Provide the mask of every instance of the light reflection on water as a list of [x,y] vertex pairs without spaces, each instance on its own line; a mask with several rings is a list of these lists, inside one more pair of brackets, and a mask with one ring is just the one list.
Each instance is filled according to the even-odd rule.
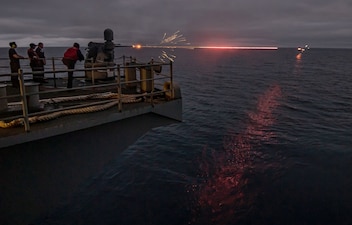
[[201,217],[195,220],[205,221],[210,219],[215,224],[230,224],[235,219],[234,215],[240,211],[244,210],[244,207],[254,200],[255,195],[252,192],[251,196],[246,196],[243,189],[246,187],[248,181],[245,174],[250,171],[253,166],[253,154],[252,149],[258,147],[262,141],[269,142],[275,134],[269,131],[269,127],[274,124],[276,119],[273,111],[278,107],[281,96],[281,89],[279,85],[272,85],[263,95],[259,97],[256,110],[248,113],[249,120],[245,130],[240,134],[233,134],[224,138],[224,152],[216,152],[212,151],[210,158],[211,164],[209,162],[209,157],[206,156],[206,148],[202,158],[208,158],[208,160],[201,159],[201,170],[203,174],[204,183],[199,185],[199,193],[194,193],[198,196],[199,212],[196,213]]

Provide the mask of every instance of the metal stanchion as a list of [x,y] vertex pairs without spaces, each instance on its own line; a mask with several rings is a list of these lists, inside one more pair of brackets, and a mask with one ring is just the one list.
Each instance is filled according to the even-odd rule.
[[55,60],[53,56],[52,58],[52,65],[53,73],[54,85],[55,89],[57,87],[56,80],[55,64]]
[[118,90],[118,102],[119,100],[118,107],[118,111],[121,112],[122,110],[122,91],[121,80],[120,65],[118,65],[117,68],[118,72],[117,70],[117,74]]
[[18,71],[18,77],[19,81],[20,91],[22,98],[22,108],[24,122],[25,130],[27,132],[31,131],[30,130],[28,114],[28,110],[27,97],[24,82],[23,75],[23,71],[24,70],[20,69]]

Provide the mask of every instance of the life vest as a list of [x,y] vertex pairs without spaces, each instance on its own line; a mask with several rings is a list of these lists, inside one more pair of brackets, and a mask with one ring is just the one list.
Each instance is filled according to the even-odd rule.
[[64,55],[64,59],[65,58],[73,60],[78,60],[78,56],[77,53],[78,49],[74,47],[70,47],[72,48],[68,48],[65,52]]

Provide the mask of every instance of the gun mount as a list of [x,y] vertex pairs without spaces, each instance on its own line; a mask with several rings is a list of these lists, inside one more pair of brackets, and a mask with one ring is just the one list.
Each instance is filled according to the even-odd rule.
[[[85,61],[84,66],[86,68],[97,68],[113,66],[115,65],[114,60],[114,49],[115,45],[113,42],[113,31],[110,29],[104,29],[104,37],[105,43],[89,42],[88,45],[87,52]],[[108,69],[102,69],[96,70],[86,71],[85,75],[87,80],[102,79],[108,79]]]

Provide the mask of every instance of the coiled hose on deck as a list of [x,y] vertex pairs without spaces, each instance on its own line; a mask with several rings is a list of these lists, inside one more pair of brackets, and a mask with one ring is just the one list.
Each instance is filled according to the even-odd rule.
[[[29,123],[33,123],[51,120],[60,117],[68,115],[87,113],[102,111],[112,107],[118,104],[120,102],[117,100],[100,105],[90,106],[74,109],[69,109],[56,112],[52,112],[44,115],[34,116],[29,118]],[[47,99],[40,100],[41,103],[46,104],[54,104],[71,101],[79,101],[93,99],[118,99],[119,95],[115,93],[108,92],[106,93],[95,94],[79,96],[62,97]],[[0,128],[9,128],[22,125],[24,124],[24,118],[19,118],[8,122],[0,121]],[[121,95],[121,99],[122,103],[131,103],[140,102],[143,98],[138,98],[133,95]]]

